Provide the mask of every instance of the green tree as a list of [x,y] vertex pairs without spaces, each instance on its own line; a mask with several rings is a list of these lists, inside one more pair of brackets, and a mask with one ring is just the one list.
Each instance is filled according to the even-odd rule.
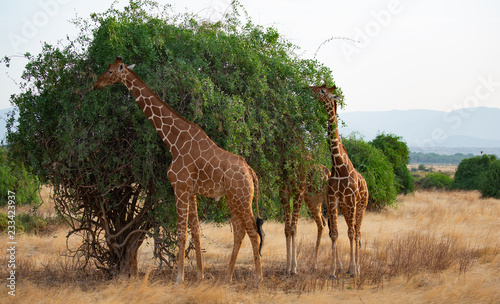
[[500,199],[500,160],[496,159],[496,160],[492,161],[489,166],[487,170],[485,171],[481,177],[481,182],[479,186],[480,191],[484,197],[492,197]]
[[[29,61],[23,75],[23,92],[12,99],[19,112],[18,127],[14,128],[11,120],[8,137],[9,147],[18,158],[31,166],[41,179],[54,185],[54,195],[57,208],[71,226],[71,234],[83,235],[82,245],[75,250],[109,273],[134,273],[137,269],[137,252],[148,232],[163,233],[164,254],[170,257],[175,250],[175,207],[173,194],[166,173],[171,157],[166,148],[124,86],[116,85],[101,91],[92,90],[94,81],[119,54],[129,64],[136,64],[135,71],[158,95],[183,116],[201,126],[220,147],[243,156],[259,176],[261,196],[260,208],[266,217],[276,217],[279,213],[279,185],[286,182],[290,175],[282,172],[298,162],[327,162],[326,113],[309,91],[308,85],[324,80],[332,82],[330,70],[315,61],[300,59],[295,52],[297,48],[282,38],[275,29],[256,26],[251,21],[241,22],[237,2],[222,20],[214,23],[200,20],[194,15],[168,15],[169,9],[150,1],[132,1],[122,12],[112,8],[102,14],[94,14],[90,20],[79,20],[80,36],[58,47],[45,44],[42,53],[36,56],[25,55]],[[223,220],[227,218],[227,206],[199,198],[200,219]],[[306,161],[305,154],[313,155]]]
[[443,173],[439,172],[434,172],[436,173],[430,173],[425,176],[422,180],[421,183],[421,187],[424,189],[437,189],[448,190],[450,189],[453,182],[453,179],[449,176]]
[[496,155],[486,155],[485,155],[468,158],[461,161],[454,176],[454,181],[452,185],[452,189],[475,190],[480,190],[481,186],[482,178],[483,174],[487,171],[491,163],[496,160]]
[[418,170],[423,171],[428,171],[428,169],[425,164],[421,164],[418,166]]
[[377,135],[377,137],[369,143],[381,150],[392,166],[395,176],[395,182],[398,193],[407,194],[414,191],[414,187],[413,178],[407,166],[409,164],[410,156],[409,158],[410,152],[408,146],[401,136],[393,135],[395,134],[387,134],[383,133]]
[[351,161],[358,172],[362,174],[367,183],[369,194],[369,206],[376,208],[381,208],[385,206],[395,206],[397,199],[397,192],[394,180],[395,176],[391,165],[382,151],[361,139],[351,135],[350,137],[342,139],[344,145]]
[[39,188],[40,184],[37,177],[30,173],[23,164],[10,159],[6,150],[0,147],[0,206],[6,206],[8,201],[8,196],[15,196],[16,205],[23,205],[27,204],[32,205],[37,205],[40,201],[38,194],[39,194]]

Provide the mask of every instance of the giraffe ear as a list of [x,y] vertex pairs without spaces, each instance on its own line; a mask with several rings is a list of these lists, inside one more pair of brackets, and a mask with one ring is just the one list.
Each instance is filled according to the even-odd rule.
[[128,69],[133,70],[133,69],[135,66],[135,64],[133,64],[128,66],[127,65]]

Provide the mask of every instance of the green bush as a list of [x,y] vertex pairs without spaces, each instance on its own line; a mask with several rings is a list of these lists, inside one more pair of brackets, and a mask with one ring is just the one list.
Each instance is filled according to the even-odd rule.
[[9,220],[7,214],[3,213],[0,212],[0,231],[4,231],[6,230],[8,226],[8,222]]
[[483,178],[483,174],[488,170],[490,164],[496,160],[496,155],[485,155],[468,158],[461,161],[454,176],[454,180],[452,185],[452,189],[475,190],[480,190]]
[[43,218],[40,216],[36,214],[21,213],[17,215],[16,216],[16,232],[19,231],[18,225],[19,226],[21,226],[23,231],[27,233],[33,233],[37,234],[39,232],[44,230],[47,226],[47,221]]
[[424,164],[420,164],[418,167],[418,171],[431,172],[435,171],[433,170],[435,169],[431,166],[432,167],[428,167]]
[[[12,231],[12,229],[7,230],[9,226],[12,225],[12,220],[6,213],[0,212],[0,231]],[[25,227],[24,227],[22,222],[19,220],[19,216],[15,216],[17,217],[14,217],[15,227],[15,232],[16,234],[25,231]],[[11,223],[8,222],[10,221]]]
[[496,160],[491,162],[487,170],[483,174],[481,178],[480,189],[479,189],[484,197],[492,197],[500,199],[500,160]]
[[369,206],[379,208],[386,206],[395,206],[397,199],[397,191],[394,180],[395,176],[391,165],[385,156],[382,151],[371,145],[361,139],[352,135],[348,138],[342,140],[351,161],[358,172],[361,173],[366,180],[369,192]]
[[381,134],[377,135],[377,137],[369,143],[381,150],[388,160],[392,167],[395,175],[395,182],[398,193],[407,194],[414,191],[414,187],[413,178],[407,166],[410,159],[409,155],[410,151],[406,143],[401,136],[399,136],[392,134]]
[[433,189],[448,190],[450,189],[453,182],[453,179],[449,176],[443,173],[439,172],[434,172],[436,173],[430,173],[425,176],[422,180],[421,183],[421,187],[424,189]]
[[0,147],[0,206],[6,206],[8,201],[8,196],[12,196],[12,193],[15,193],[15,199],[16,205],[35,205],[39,203],[39,188],[40,184],[37,177],[27,171],[24,165],[9,159],[7,151]]

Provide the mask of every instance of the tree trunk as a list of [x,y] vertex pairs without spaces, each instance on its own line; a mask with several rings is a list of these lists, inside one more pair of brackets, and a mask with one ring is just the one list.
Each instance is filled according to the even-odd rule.
[[138,251],[144,240],[146,235],[144,232],[138,232],[133,234],[127,242],[125,246],[121,248],[120,253],[118,265],[118,276],[133,276],[137,275],[138,271]]

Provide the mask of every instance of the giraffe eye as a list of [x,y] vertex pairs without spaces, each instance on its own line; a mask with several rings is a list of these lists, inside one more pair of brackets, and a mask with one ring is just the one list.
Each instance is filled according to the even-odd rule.
[[323,94],[325,94],[325,90],[322,89],[321,92]]
[[112,71],[108,71],[109,74],[111,75],[113,72]]

